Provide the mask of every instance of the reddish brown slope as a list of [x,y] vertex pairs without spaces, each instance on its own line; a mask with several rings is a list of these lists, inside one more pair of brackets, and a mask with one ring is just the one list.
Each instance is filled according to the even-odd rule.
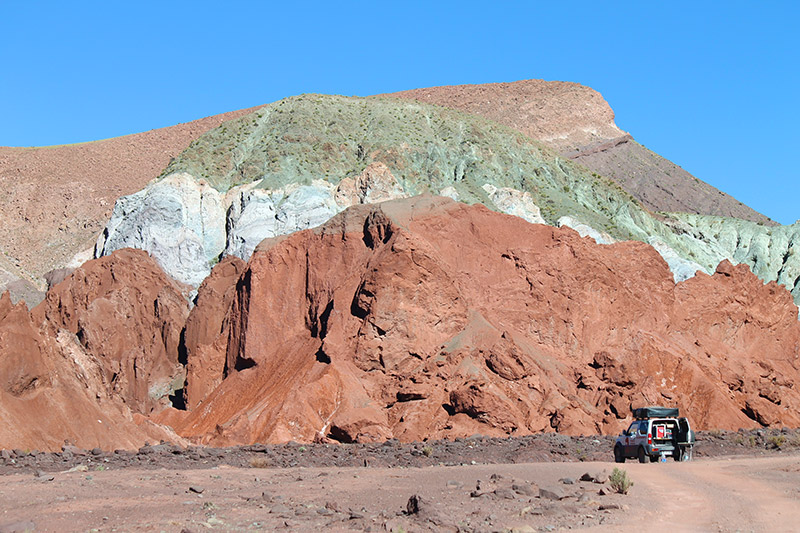
[[576,83],[539,80],[524,80],[511,83],[447,86],[411,90],[385,95],[449,107],[488,118],[517,130],[544,143],[563,155],[577,161],[593,171],[617,181],[621,186],[653,211],[685,212],[735,217],[772,225],[776,223],[714,187],[697,179],[677,165],[642,146],[615,125],[613,110],[597,91]]
[[319,228],[262,243],[237,282],[234,298],[226,297],[219,280],[234,280],[230,264],[213,285],[216,332],[221,327],[227,346],[216,336],[186,342],[202,348],[205,364],[195,366],[186,380],[222,384],[205,398],[193,397],[198,407],[175,427],[182,435],[217,444],[275,441],[417,439],[485,434],[497,435],[556,430],[570,434],[618,431],[633,404],[678,404],[702,428],[739,428],[767,424],[800,426],[800,392],[792,385],[800,376],[800,327],[790,294],[773,282],[765,285],[745,268],[723,264],[714,276],[700,275],[676,287],[665,263],[651,247],[634,241],[602,247],[570,230],[530,224],[516,218],[427,196],[412,199],[350,209]]
[[46,300],[29,313],[23,304],[12,305],[6,292],[0,300],[0,426],[0,449],[11,448],[49,450],[60,449],[65,439],[84,448],[102,447],[106,449],[140,447],[146,440],[157,441],[163,438],[180,441],[169,429],[154,425],[143,416],[169,405],[169,388],[175,381],[180,389],[183,382],[183,369],[178,359],[180,334],[188,314],[188,306],[183,291],[141,250],[122,250],[107,257],[88,262],[49,292]]
[[[252,108],[218,115],[174,126],[126,136],[82,144],[33,148],[0,147],[0,249],[6,257],[0,268],[41,288],[41,276],[49,270],[63,266],[76,254],[93,246],[97,235],[107,220],[117,198],[140,190],[151,180],[159,175],[169,162],[199,136],[223,122],[251,112]],[[13,297],[36,297],[20,287]],[[0,284],[6,282],[0,274]]]

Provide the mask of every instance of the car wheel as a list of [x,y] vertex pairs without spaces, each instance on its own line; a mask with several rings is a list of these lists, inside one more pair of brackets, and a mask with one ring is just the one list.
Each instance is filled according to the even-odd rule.
[[614,449],[614,454],[615,462],[618,463],[624,463],[626,458],[625,457],[623,450],[621,446],[616,446]]
[[646,453],[644,448],[641,446],[638,450],[638,459],[640,463],[649,463],[650,461],[650,456]]

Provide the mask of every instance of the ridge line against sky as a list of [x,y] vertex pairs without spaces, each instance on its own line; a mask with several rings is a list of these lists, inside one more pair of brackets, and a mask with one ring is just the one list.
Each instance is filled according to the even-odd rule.
[[370,95],[431,86],[507,82],[533,78],[576,82],[599,90],[615,111],[617,125],[647,147],[760,212],[784,224],[800,218],[795,199],[800,191],[793,155],[800,141],[797,99],[800,85],[800,47],[795,36],[800,7],[794,2],[703,4],[680,2],[660,6],[628,1],[599,6],[596,2],[543,3],[409,2],[387,4],[356,2],[336,6],[318,1],[287,5],[262,2],[150,2],[5,2],[0,20],[0,52],[5,61],[0,76],[0,146],[35,146],[78,143],[146,131],[271,102],[300,93]]

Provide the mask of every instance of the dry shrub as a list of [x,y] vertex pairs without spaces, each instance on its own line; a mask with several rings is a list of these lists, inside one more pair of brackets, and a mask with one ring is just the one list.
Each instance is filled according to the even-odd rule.
[[270,463],[266,457],[252,457],[249,462],[250,468],[268,468],[270,465]]
[[627,472],[619,468],[615,467],[609,477],[609,482],[612,489],[619,494],[627,494],[629,489],[633,486],[633,483],[628,476]]

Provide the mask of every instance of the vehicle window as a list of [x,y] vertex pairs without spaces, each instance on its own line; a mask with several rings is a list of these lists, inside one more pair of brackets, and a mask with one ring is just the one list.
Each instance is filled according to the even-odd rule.
[[642,435],[647,435],[648,431],[648,422],[646,421],[642,421],[641,423],[640,421],[639,432]]
[[634,434],[637,430],[639,422],[635,422],[631,424],[627,431],[627,434],[630,435]]

